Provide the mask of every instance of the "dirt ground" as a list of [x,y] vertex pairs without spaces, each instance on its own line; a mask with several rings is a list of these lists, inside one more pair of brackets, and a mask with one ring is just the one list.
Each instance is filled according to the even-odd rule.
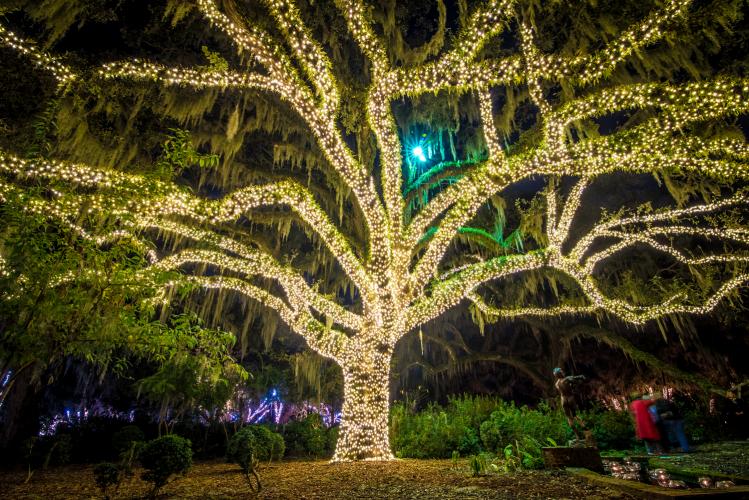
[[[159,498],[179,499],[186,498],[217,499],[241,498],[309,500],[314,499],[380,499],[391,500],[414,499],[435,500],[529,498],[578,499],[633,498],[614,490],[594,486],[560,471],[533,471],[508,474],[493,474],[481,477],[470,477],[467,462],[460,462],[456,469],[450,460],[417,460],[406,459],[383,463],[352,463],[331,465],[325,461],[287,461],[264,467],[260,472],[264,489],[258,494],[253,494],[237,466],[217,461],[196,463],[186,477],[180,478],[166,486]],[[21,484],[25,478],[25,472],[0,472],[0,499],[22,499],[103,498],[94,484],[92,466],[68,466],[36,472],[28,484]],[[121,499],[141,498],[148,492],[148,485],[139,479],[137,477],[123,484],[112,498]]]

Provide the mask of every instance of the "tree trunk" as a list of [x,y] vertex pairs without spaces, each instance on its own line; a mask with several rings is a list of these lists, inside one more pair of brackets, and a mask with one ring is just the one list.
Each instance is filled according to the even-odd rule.
[[[23,440],[29,437],[38,435],[39,429],[39,407],[38,400],[40,388],[33,380],[34,367],[30,365],[28,369],[16,372],[12,388],[8,389],[7,396],[3,401],[4,411],[3,421],[0,427],[0,449],[8,453],[12,450],[19,449]],[[2,458],[9,458],[13,455],[9,454]]]
[[333,461],[376,460],[390,460],[394,458],[390,448],[388,430],[389,404],[389,376],[392,353],[390,349],[385,348],[371,352],[358,353],[347,360],[343,367],[344,383],[344,399],[340,429]]

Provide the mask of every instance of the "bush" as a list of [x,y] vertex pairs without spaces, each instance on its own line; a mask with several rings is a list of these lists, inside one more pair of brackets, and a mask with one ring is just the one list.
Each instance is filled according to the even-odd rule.
[[146,481],[151,482],[155,485],[150,495],[155,496],[159,489],[167,483],[172,475],[187,474],[192,464],[192,452],[190,440],[174,435],[167,435],[148,442],[144,446],[139,455],[139,460],[146,470],[141,477]]
[[561,411],[552,409],[544,403],[540,404],[537,409],[530,409],[526,406],[517,407],[512,403],[500,401],[495,411],[491,414],[490,418],[481,424],[480,429],[481,440],[486,450],[494,453],[503,454],[506,447],[510,445],[540,456],[540,447],[551,440],[558,443],[564,443],[571,435],[571,431],[565,417]]
[[95,466],[93,470],[95,481],[105,498],[109,498],[107,491],[109,487],[113,486],[118,487],[121,479],[120,471],[119,467],[115,464],[107,462],[103,462]]
[[126,425],[112,435],[112,449],[119,455],[132,450],[135,443],[145,441],[145,435],[139,427],[135,425]]
[[525,468],[537,467],[540,462],[541,447],[549,443],[548,439],[563,442],[572,434],[562,413],[542,403],[535,409],[520,407],[497,398],[464,396],[459,398],[451,398],[446,408],[433,404],[418,413],[411,412],[404,405],[394,405],[391,414],[391,442],[397,456],[417,458],[448,458],[455,452],[462,456],[474,456],[486,451],[503,457],[507,447]]
[[635,438],[635,433],[632,419],[628,411],[624,410],[620,411],[596,409],[584,412],[581,416],[591,430],[598,447],[601,450],[624,450],[633,449],[638,444]]
[[[283,457],[285,450],[285,443],[283,437],[279,434],[270,430],[268,427],[260,425],[251,425],[243,428],[237,434],[243,432],[252,434],[254,438],[254,454],[256,459],[260,461],[267,461],[278,460]],[[231,449],[231,440],[226,454],[230,456],[235,452]]]
[[334,454],[337,443],[339,433],[340,425],[336,425],[331,427],[327,430],[327,435],[326,450],[327,454],[331,456]]
[[391,412],[390,438],[395,454],[400,457],[425,458],[450,458],[453,451],[458,451],[462,456],[473,455],[481,452],[481,443],[479,439],[480,424],[485,420],[501,401],[484,397],[464,396],[460,398],[451,398],[446,408],[434,404],[430,405],[421,412],[413,413],[404,406],[398,404],[394,406]]
[[46,468],[48,464],[63,465],[70,463],[72,456],[73,445],[71,436],[67,434],[58,434],[51,437],[51,441],[48,444],[49,448],[47,456],[44,463],[44,468]]
[[71,460],[78,463],[96,463],[114,459],[112,449],[108,445],[112,443],[113,437],[116,432],[123,428],[123,424],[129,424],[119,419],[107,417],[91,417],[84,421],[68,425],[59,425],[57,434],[65,434],[71,436]]
[[192,419],[184,419],[173,427],[173,433],[178,434],[191,440],[195,459],[199,457],[203,459],[225,457],[227,450],[228,439],[227,438],[227,430],[223,424],[219,422],[213,421],[207,424],[203,424]]
[[274,460],[279,460],[284,457],[285,449],[285,442],[282,435],[275,432],[271,432],[271,445],[270,450],[269,461]]
[[[267,447],[268,443],[261,444],[257,438],[254,427],[261,428],[258,426],[248,426],[235,433],[230,440],[227,449],[227,460],[237,464],[241,467],[252,489],[258,491],[261,489],[261,482],[256,470],[258,464],[261,446],[266,445]],[[253,484],[253,476],[257,484]]]
[[315,413],[310,413],[305,419],[288,423],[285,427],[283,436],[288,454],[296,456],[307,456],[320,457],[325,456],[328,445],[328,430],[323,423],[321,416]]

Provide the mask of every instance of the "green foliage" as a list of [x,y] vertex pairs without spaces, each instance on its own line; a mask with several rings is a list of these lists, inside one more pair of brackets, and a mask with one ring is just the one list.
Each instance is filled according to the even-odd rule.
[[72,440],[70,435],[64,434],[56,434],[58,435],[40,437],[34,436],[25,440],[23,447],[28,470],[26,481],[28,482],[36,469],[46,470],[51,465],[65,465],[71,461],[72,453]]
[[[262,425],[249,425],[239,431],[234,435],[243,435],[236,439],[243,440],[245,434],[250,434],[254,437],[252,449],[255,457],[258,461],[266,461],[279,460],[283,457],[285,450],[285,443],[283,437],[279,434]],[[227,454],[232,460],[237,451],[234,437],[230,441],[229,447]]]
[[192,143],[190,132],[186,130],[171,127],[170,132],[162,146],[162,154],[156,165],[157,169],[167,178],[180,174],[183,170],[196,165],[201,168],[213,168],[219,165],[219,156],[214,154],[204,154],[199,152]]
[[27,149],[26,156],[31,159],[46,158],[53,148],[53,143],[56,126],[56,116],[59,109],[60,103],[59,99],[52,99],[46,103],[44,110],[37,116],[33,124],[33,137]]
[[[168,324],[159,323],[154,325],[155,334],[164,342],[160,345],[152,340],[152,345],[158,346],[151,357],[161,364],[155,373],[138,381],[139,393],[149,400],[160,405],[160,412],[163,417],[169,408],[179,415],[198,406],[209,409],[213,412],[218,408],[222,408],[231,397],[239,384],[247,379],[248,374],[244,368],[235,361],[230,352],[236,340],[233,334],[219,330],[205,329],[195,315],[176,315],[171,318]],[[158,355],[165,345],[172,348]]]
[[724,440],[726,437],[726,429],[724,419],[724,415],[719,411],[710,412],[707,403],[703,407],[698,406],[681,410],[683,414],[685,433],[690,443],[704,443]]
[[327,429],[326,436],[327,437],[326,444],[326,456],[331,456],[334,454],[337,442],[340,429],[340,426],[336,425]]
[[542,403],[535,409],[517,406],[499,399],[464,396],[450,399],[447,408],[434,404],[417,413],[410,412],[403,404],[395,404],[391,411],[391,443],[397,456],[419,458],[450,458],[456,454],[466,456],[477,455],[481,452],[493,453],[505,457],[504,466],[512,467],[510,463],[514,460],[518,462],[518,467],[533,468],[540,466],[541,448],[549,443],[565,442],[572,434],[563,414]]
[[520,469],[538,469],[542,468],[544,464],[542,456],[542,444],[531,436],[524,436],[522,442],[515,441],[515,444],[509,444],[503,448],[501,469],[508,472]]
[[595,409],[581,413],[581,417],[590,429],[599,449],[603,450],[616,449],[633,449],[637,444],[635,438],[633,422],[631,417],[628,411],[607,411],[599,409]]
[[480,425],[491,413],[498,404],[498,400],[484,397],[465,396],[458,398],[451,398],[447,407],[443,408],[434,403],[419,413],[413,413],[402,404],[395,404],[391,410],[390,433],[392,447],[397,456],[417,458],[450,458],[453,451],[458,451],[461,455],[466,456],[478,453],[481,449],[479,434]]
[[472,473],[473,477],[484,475],[490,470],[496,471],[497,467],[495,464],[491,463],[490,458],[484,453],[478,453],[480,454],[472,455],[469,459],[469,467]]
[[452,468],[455,469],[457,468],[459,459],[460,458],[460,454],[457,450],[453,450],[452,454],[451,455]]
[[[527,407],[518,407],[511,403],[499,401],[496,410],[491,414],[490,418],[481,424],[480,431],[481,440],[486,450],[492,452],[501,453],[509,445],[516,445],[516,453],[519,448],[537,449],[540,456],[540,446],[534,444],[546,442],[548,437],[557,442],[566,442],[567,438],[571,432],[564,416],[561,411],[550,409],[546,404],[540,404],[537,409],[531,409]],[[517,443],[523,445],[518,448]]]
[[203,54],[209,62],[209,66],[206,68],[210,72],[224,72],[228,71],[229,67],[228,63],[218,52],[214,52],[208,49],[205,45],[201,47]]
[[154,497],[160,488],[167,484],[170,478],[175,475],[185,475],[192,466],[192,456],[191,441],[175,435],[166,435],[146,443],[138,457],[145,471],[142,475],[143,480],[153,483],[154,487],[151,493]]
[[107,491],[110,487],[115,486],[116,489],[119,485],[121,480],[120,468],[115,464],[107,462],[103,462],[96,465],[93,470],[95,481],[105,498],[109,498]]
[[310,413],[305,419],[288,423],[284,429],[283,435],[286,445],[286,449],[289,455],[319,457],[325,456],[329,448],[329,444],[328,435],[329,431],[325,426],[320,415],[316,413]]
[[[129,342],[130,334],[134,340],[147,325],[141,318],[140,300],[150,296],[153,289],[133,274],[146,262],[142,251],[126,240],[119,240],[104,248],[99,248],[95,243],[82,238],[71,227],[52,223],[42,214],[27,213],[25,208],[43,198],[42,192],[23,195],[7,194],[0,206],[0,226],[4,228],[0,241],[6,272],[0,272],[0,315],[3,319],[3,327],[0,333],[0,360],[18,372],[22,368],[37,374],[68,356],[102,367],[116,367],[116,357]],[[143,339],[147,344],[149,335],[143,335]],[[104,227],[115,228],[102,221]]]
[[140,442],[145,440],[145,435],[139,427],[135,425],[127,425],[115,432],[112,437],[112,447],[115,452],[119,454],[131,450],[136,442]]
[[236,463],[241,466],[244,472],[254,468],[258,458],[258,448],[259,448],[254,430],[251,425],[243,428],[233,435],[229,442],[227,450],[227,460]]
[[73,443],[70,435],[64,434],[58,434],[49,438],[42,440],[47,449],[43,465],[45,470],[50,464],[63,465],[70,463],[72,457]]
[[[257,467],[262,456],[272,457],[273,445],[273,439],[270,431],[260,426],[248,426],[235,433],[230,440],[227,450],[227,460],[240,466],[252,488],[258,491],[261,489],[260,479],[257,473]],[[254,477],[256,485],[251,481]]]

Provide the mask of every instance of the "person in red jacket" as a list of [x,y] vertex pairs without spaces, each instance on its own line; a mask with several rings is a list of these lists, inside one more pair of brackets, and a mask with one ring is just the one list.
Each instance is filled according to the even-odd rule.
[[640,399],[636,399],[630,403],[630,410],[634,418],[635,428],[637,438],[644,441],[648,454],[659,453],[661,436],[655,423],[649,411],[649,407],[656,403],[647,395],[643,395]]

